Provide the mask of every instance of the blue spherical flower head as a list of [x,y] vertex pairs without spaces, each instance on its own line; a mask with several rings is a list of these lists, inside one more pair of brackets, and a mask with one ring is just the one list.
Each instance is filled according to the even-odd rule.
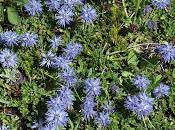
[[170,5],[171,4],[171,0],[153,0],[151,1],[154,6],[156,6],[157,9],[163,9]]
[[153,107],[154,99],[149,97],[144,93],[139,93],[138,95],[130,96],[129,95],[125,101],[125,107],[130,110],[136,113],[139,118],[143,118],[149,116],[153,110]]
[[139,75],[135,77],[132,82],[133,82],[133,83],[138,89],[143,90],[144,90],[149,86],[150,82],[145,76],[141,76]]
[[35,46],[33,45],[35,45],[37,41],[37,36],[38,38],[37,34],[28,32],[26,33],[22,35],[21,35],[20,39],[21,37],[21,45],[25,47]]
[[59,96],[55,96],[57,97],[52,98],[51,97],[49,101],[47,101],[47,106],[49,109],[52,108],[64,110],[67,109],[65,104],[61,99]]
[[59,57],[55,57],[53,60],[52,66],[55,68],[58,68],[65,69],[69,68],[69,66],[71,63],[72,62],[65,57],[63,56],[57,56]]
[[96,11],[92,6],[86,5],[82,8],[81,17],[83,21],[84,22],[88,24],[92,23],[97,17],[97,15]]
[[49,40],[50,44],[51,42],[51,48],[53,49],[57,49],[61,44],[62,46],[63,41],[61,37],[62,36],[56,37],[56,36]]
[[24,5],[25,11],[29,13],[28,14],[32,16],[36,15],[40,15],[42,12],[42,5],[40,0],[29,0],[27,4]]
[[157,28],[157,23],[154,21],[153,20],[149,20],[147,23],[147,27],[151,30],[153,30]]
[[154,89],[153,93],[155,97],[159,99],[160,98],[166,96],[168,96],[170,92],[170,87],[167,85],[161,83],[159,86]]
[[54,55],[51,51],[49,51],[45,54],[43,54],[41,64],[40,62],[41,66],[52,67],[52,65],[54,61],[53,61],[55,57],[55,53]]
[[67,5],[72,8],[73,7],[80,4],[83,4],[83,0],[64,0],[64,4]]
[[93,78],[88,78],[90,79],[86,79],[85,82],[85,93],[88,95],[92,96],[96,96],[100,95],[101,91],[101,85],[100,87],[101,84],[100,79],[96,78],[97,79]]
[[85,119],[86,120],[90,120],[90,118],[94,118],[97,114],[97,112],[95,110],[96,103],[94,101],[94,97],[90,96],[86,96],[82,107],[82,112],[83,116]]
[[69,67],[65,69],[64,68],[63,73],[62,71],[59,75],[61,78],[66,84],[66,85],[70,87],[70,86],[74,86],[77,82],[77,77],[75,72],[74,69],[73,69]]
[[0,130],[9,130],[9,127],[4,125],[0,125]]
[[165,62],[169,62],[175,60],[175,49],[172,45],[168,44],[164,44],[162,45],[158,45],[156,48],[156,52],[160,53],[162,57]]
[[109,113],[109,114],[114,112],[114,107],[111,102],[112,101],[106,101],[102,106],[104,112]]
[[49,11],[55,11],[59,10],[62,4],[62,0],[46,0],[45,3],[49,9]]
[[71,25],[70,24],[73,20],[74,13],[73,13],[72,9],[67,6],[62,7],[60,10],[59,10],[57,15],[55,17],[56,21],[57,19],[57,24],[64,27],[67,25]]
[[100,127],[105,127],[111,124],[111,120],[108,113],[102,112],[100,113],[99,114],[95,119],[95,123]]
[[50,124],[52,124],[53,128],[61,127],[65,127],[67,125],[68,117],[68,113],[60,109],[51,108],[49,109],[48,110],[46,114],[46,121]]
[[18,44],[18,41],[19,37],[16,33],[16,32],[11,31],[7,31],[3,33],[0,35],[0,41],[6,46],[13,46]]
[[12,52],[8,49],[4,49],[4,50],[0,52],[0,62],[3,67],[12,68],[16,66],[17,66],[18,59],[16,54]]
[[65,52],[65,57],[70,60],[74,59],[75,57],[83,51],[83,49],[82,45],[78,43],[74,43],[70,42],[64,50]]
[[63,103],[63,105],[64,103],[67,109],[71,109],[73,106],[73,101],[75,101],[75,98],[73,93],[70,88],[66,87],[63,87],[60,91],[60,92],[59,96]]
[[150,13],[152,11],[152,7],[149,5],[145,7],[144,10],[144,14]]

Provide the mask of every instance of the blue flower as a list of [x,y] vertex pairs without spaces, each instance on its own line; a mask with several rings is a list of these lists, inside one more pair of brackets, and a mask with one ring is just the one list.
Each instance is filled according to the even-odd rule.
[[135,77],[132,82],[133,82],[133,83],[138,89],[143,90],[144,90],[149,86],[150,82],[145,76],[141,76],[139,75]]
[[18,41],[19,37],[16,33],[16,32],[11,31],[7,31],[3,33],[1,33],[0,37],[0,41],[6,46],[13,46],[18,44]]
[[98,114],[100,115],[99,116],[95,118],[95,123],[100,127],[105,127],[111,124],[111,120],[108,113],[102,112]]
[[1,63],[3,67],[12,68],[16,66],[17,66],[18,59],[16,54],[12,52],[8,49],[4,49],[4,50],[0,52],[0,63]]
[[149,5],[145,7],[144,10],[144,14],[150,13],[152,11],[152,7]]
[[57,19],[57,24],[64,27],[67,25],[71,25],[70,24],[73,20],[74,13],[73,13],[72,9],[67,6],[63,8],[63,6],[58,12],[58,13],[55,17],[56,21]]
[[151,1],[153,5],[157,7],[157,9],[163,9],[170,5],[171,4],[171,0],[153,0]]
[[160,98],[164,96],[168,96],[170,91],[170,87],[167,85],[161,83],[159,86],[154,89],[153,93],[156,98]]
[[68,113],[60,109],[50,108],[49,108],[46,114],[46,121],[47,121],[49,125],[53,126],[53,128],[61,127],[65,127],[67,125],[68,119]]
[[151,30],[158,28],[157,27],[157,23],[155,21],[149,20],[147,23],[147,27]]
[[8,126],[2,125],[0,125],[0,130],[10,130]]
[[74,43],[70,42],[64,50],[65,52],[65,57],[70,60],[74,59],[77,55],[81,53],[83,49],[82,45],[78,43]]
[[63,73],[62,71],[59,75],[64,82],[65,82],[67,86],[74,86],[77,82],[77,77],[75,73],[74,69],[73,69],[69,67],[65,69],[64,68]]
[[83,0],[64,0],[64,4],[70,6],[68,7],[73,7],[80,4],[83,4]]
[[114,107],[111,102],[112,101],[106,101],[102,106],[104,112],[108,113],[109,114],[114,112]]
[[83,116],[85,119],[86,120],[90,120],[90,118],[94,118],[97,114],[97,112],[95,110],[96,103],[94,101],[94,97],[88,96],[86,96],[82,107],[82,112]]
[[73,93],[70,88],[66,87],[63,87],[60,91],[59,96],[63,103],[66,107],[67,109],[71,109],[73,106],[73,101],[75,101],[75,98]]
[[175,60],[175,49],[172,45],[168,44],[162,44],[164,45],[159,45],[157,46],[155,51],[161,54],[162,57],[165,62],[169,62]]
[[60,8],[62,4],[61,0],[46,0],[45,3],[48,7],[49,9],[49,11],[56,11],[60,9],[58,8]]
[[97,15],[96,11],[92,6],[84,5],[83,9],[82,7],[81,17],[83,21],[84,22],[88,24],[93,22],[97,17]]
[[30,33],[28,32],[20,36],[21,40],[21,45],[25,47],[34,46],[35,45],[37,41],[37,36],[38,38],[37,34],[33,33]]
[[153,107],[154,99],[149,97],[144,93],[139,93],[138,95],[130,96],[129,95],[125,101],[125,104],[124,105],[127,109],[132,111],[136,113],[139,118],[143,118],[149,116],[153,110]]
[[64,110],[66,109],[66,104],[65,106],[64,100],[63,102],[58,94],[56,97],[52,98],[51,97],[49,101],[47,101],[47,106],[48,108],[52,108]]
[[101,84],[100,79],[96,78],[97,79],[93,78],[89,78],[85,80],[85,93],[88,95],[92,96],[96,96],[100,95],[101,91],[101,85],[100,87]]
[[67,59],[63,56],[57,56],[59,57],[55,57],[53,60],[52,65],[54,68],[58,68],[65,69],[69,68],[69,66],[71,63],[71,61]]
[[50,51],[49,51],[45,54],[43,54],[41,64],[40,62],[41,66],[52,67],[54,60],[55,56],[56,58],[55,54],[54,54]]
[[25,11],[29,13],[28,14],[32,16],[36,15],[40,15],[42,12],[42,5],[40,0],[29,0],[27,4],[24,5]]
[[57,49],[59,46],[60,44],[61,46],[63,41],[61,37],[62,36],[56,37],[56,36],[49,40],[50,44],[51,42],[51,48],[53,49]]

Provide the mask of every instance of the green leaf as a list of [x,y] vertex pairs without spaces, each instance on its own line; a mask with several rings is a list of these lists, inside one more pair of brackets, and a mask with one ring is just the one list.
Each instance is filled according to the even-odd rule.
[[135,65],[139,64],[138,63],[138,59],[137,56],[134,51],[131,51],[128,55],[127,60],[128,64]]
[[20,24],[20,22],[21,20],[19,15],[16,9],[11,7],[8,7],[7,10],[8,19],[11,24],[16,25]]

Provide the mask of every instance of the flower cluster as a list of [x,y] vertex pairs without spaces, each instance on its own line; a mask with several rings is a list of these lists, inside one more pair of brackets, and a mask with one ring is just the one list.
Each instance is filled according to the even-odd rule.
[[170,1],[172,0],[153,0],[151,1],[154,6],[156,6],[157,9],[163,9],[170,5]]
[[[139,94],[131,96],[127,96],[124,106],[129,110],[135,113],[136,113],[139,118],[144,118],[150,115],[153,110],[154,100],[154,98],[149,97],[146,93],[146,89],[150,83],[150,81],[146,78],[143,76],[136,76],[133,81],[134,85],[141,90],[144,90],[144,92],[140,92]],[[153,90],[153,95],[158,99],[165,96],[169,96],[168,95],[170,91],[170,87],[161,83],[160,85]]]
[[133,79],[133,83],[138,89],[143,90],[144,90],[149,86],[150,82],[145,76],[142,76],[138,75]]
[[159,53],[162,57],[165,62],[169,62],[175,60],[175,49],[172,45],[168,44],[161,44],[163,45],[159,45],[157,46],[155,51]]
[[[46,0],[45,3],[46,5],[49,9],[49,11],[53,11],[57,14],[55,14],[55,18],[57,22],[57,24],[63,27],[64,27],[71,24],[73,22],[75,14],[75,7],[79,5],[83,5],[81,13],[81,17],[83,22],[89,24],[93,22],[97,17],[97,13],[95,9],[92,6],[88,5],[84,5],[84,0]],[[39,0],[29,0],[28,2],[24,7],[27,12],[32,16],[41,14],[43,10],[42,7],[41,1]]]
[[132,111],[136,113],[139,118],[143,118],[149,116],[151,113],[153,109],[153,106],[154,100],[155,99],[151,98],[144,93],[139,93],[138,95],[130,96],[128,96],[125,102],[125,106],[127,109]]

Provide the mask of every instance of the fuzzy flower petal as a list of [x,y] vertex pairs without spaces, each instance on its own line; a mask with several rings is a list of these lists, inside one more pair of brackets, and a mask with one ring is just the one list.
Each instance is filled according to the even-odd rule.
[[108,113],[102,112],[101,112],[98,117],[95,118],[95,123],[100,127],[105,127],[109,125],[110,123],[111,125],[111,120]]
[[88,78],[90,79],[86,79],[85,82],[85,93],[88,95],[92,96],[96,96],[100,95],[101,91],[101,85],[100,87],[101,84],[100,79],[96,78],[97,79],[93,78]]
[[28,14],[32,16],[36,15],[40,15],[42,12],[42,5],[40,0],[29,0],[27,4],[24,5],[25,11],[29,13]]
[[9,50],[10,49],[4,49],[4,50],[0,52],[0,63],[1,63],[3,67],[12,68],[16,66],[17,66],[18,60],[17,55]]
[[157,46],[155,51],[159,53],[159,55],[160,53],[162,57],[165,62],[169,62],[175,60],[175,49],[172,45],[168,44],[162,44],[164,45],[159,45]]
[[51,42],[51,48],[53,49],[57,49],[59,46],[60,44],[61,46],[63,41],[61,37],[62,36],[56,37],[56,36],[49,40],[50,44]]
[[149,86],[150,82],[145,76],[142,76],[138,75],[133,79],[132,83],[133,81],[133,83],[138,89],[143,90],[144,90]]
[[57,20],[57,24],[64,27],[67,25],[71,25],[70,24],[73,20],[74,13],[73,13],[72,9],[67,6],[65,8],[65,6],[61,8],[58,12],[58,14],[56,14],[55,19]]
[[97,16],[96,10],[91,6],[85,5],[82,9],[81,15],[82,21],[88,24],[91,23],[95,20],[96,20]]
[[0,42],[1,42],[6,46],[13,46],[19,44],[17,43],[19,38],[19,37],[16,33],[16,32],[11,31],[7,31],[5,32],[0,34]]
[[154,89],[153,93],[156,98],[160,98],[164,96],[168,96],[170,92],[170,87],[167,85],[161,83],[159,86]]
[[50,51],[49,51],[45,54],[43,54],[41,64],[40,62],[41,66],[45,66],[49,68],[50,66],[51,68],[54,61],[55,56],[56,58],[55,54],[54,54]]
[[21,40],[21,45],[25,47],[34,46],[35,45],[37,41],[37,36],[38,38],[37,34],[33,33],[30,33],[28,32],[20,36]]
[[171,4],[171,0],[151,0],[152,4],[152,5],[156,6],[157,9],[163,9],[170,5]]
[[62,2],[61,0],[46,0],[45,3],[49,9],[49,11],[55,11],[59,10],[60,6],[61,8]]

